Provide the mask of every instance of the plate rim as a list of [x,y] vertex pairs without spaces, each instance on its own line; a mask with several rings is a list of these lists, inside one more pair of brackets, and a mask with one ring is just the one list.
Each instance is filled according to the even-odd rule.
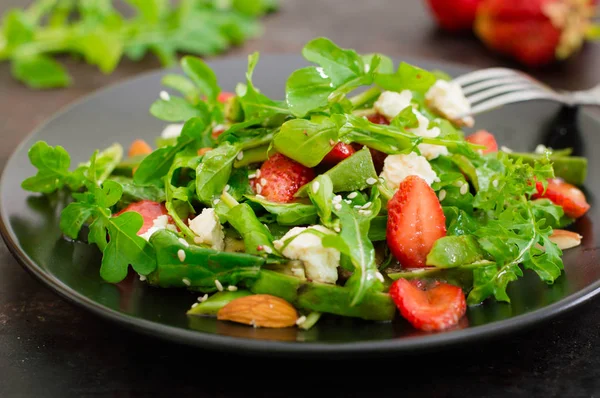
[[[392,339],[354,342],[289,342],[222,335],[172,326],[140,318],[111,309],[79,293],[64,283],[60,279],[45,271],[23,251],[5,213],[2,201],[0,196],[0,234],[11,254],[24,269],[60,297],[71,303],[115,324],[143,334],[168,340],[177,343],[190,345],[213,350],[217,349],[240,353],[256,353],[271,355],[291,354],[305,356],[332,353],[344,355],[351,354],[384,354],[432,350],[437,348],[453,346],[466,341],[480,341],[526,329],[536,324],[548,321],[587,302],[600,293],[600,279],[580,290],[556,302],[533,311],[483,325],[452,331]],[[91,92],[62,107],[47,118],[22,139],[5,162],[0,179],[0,189],[4,184],[8,169],[18,153],[24,150],[24,145],[34,136],[45,129],[48,124],[74,108],[123,84],[131,84],[150,77],[180,70],[177,66],[169,69],[155,68],[118,81]],[[404,61],[415,63],[434,63],[464,70],[474,70],[473,66],[431,58],[410,56],[402,57]],[[301,55],[286,53],[263,52],[260,59],[295,58],[302,61]],[[221,62],[245,61],[246,57],[242,55],[219,57],[206,60],[209,65]],[[600,123],[600,119],[595,113],[584,110],[585,114]]]

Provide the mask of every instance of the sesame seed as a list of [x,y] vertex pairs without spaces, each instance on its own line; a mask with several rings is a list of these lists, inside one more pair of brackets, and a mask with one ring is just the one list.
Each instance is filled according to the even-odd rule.
[[366,204],[362,206],[362,209],[368,209],[372,204],[372,202],[367,202]]
[[313,181],[312,188],[313,192],[316,193],[319,191],[320,185],[319,181],[315,181],[314,183]]
[[219,291],[223,291],[224,290],[222,285],[220,281],[217,279],[216,278],[214,282],[216,286]]
[[257,193],[256,198],[261,199],[267,199],[262,195],[258,194]]
[[257,174],[256,176],[256,173],[251,173],[253,174],[249,174],[248,177],[249,179],[253,179],[256,178]]
[[463,184],[465,185],[462,185],[460,189],[460,193],[461,195],[465,195],[468,192],[469,188],[468,184]]
[[237,155],[237,160],[241,161],[243,159],[244,155],[243,151],[240,151]]
[[214,199],[213,201],[213,205],[216,205],[220,203],[220,199]]
[[336,211],[340,211],[342,209],[342,205],[338,203],[337,202],[334,206],[334,208]]
[[341,203],[342,199],[342,196],[340,195],[336,195],[332,200],[333,203]]
[[296,325],[300,325],[305,322],[307,318],[303,315],[304,316],[300,316],[296,321]]
[[194,243],[199,244],[201,244],[205,242],[201,239],[203,238],[198,237],[194,237]]
[[181,244],[186,247],[189,247],[189,243],[183,238],[179,237],[181,238],[178,239]]
[[376,272],[375,275],[379,281],[383,282],[385,281],[383,275],[382,276],[381,272]]
[[170,94],[164,90],[160,92],[160,98],[165,101],[170,101]]
[[258,179],[261,175],[261,171],[262,170],[258,169],[256,171],[256,176]]
[[224,188],[225,192],[228,192],[230,190],[230,186],[228,183]]
[[263,246],[263,249],[266,253],[271,254],[273,253],[273,251],[271,247],[267,246]]
[[336,144],[336,142],[332,139],[330,139],[329,142],[331,146],[335,146]]
[[447,194],[446,190],[442,189],[441,191],[440,189],[438,196],[439,194],[439,200],[440,202],[444,200]]
[[349,199],[353,199],[357,197],[358,193],[357,192],[353,192],[351,193],[346,197]]
[[344,202],[348,204],[352,204],[352,201],[347,199],[345,199]]
[[183,278],[182,281],[186,286],[191,286],[191,281],[187,278]]
[[501,146],[501,151],[508,153],[512,153],[513,151],[513,150],[505,146]]
[[139,280],[142,281],[146,281],[146,279],[147,279],[145,275],[139,275]]
[[493,187],[496,188],[498,187],[499,183],[499,181],[498,180],[494,180],[492,183]]
[[265,178],[261,178],[260,180],[260,184],[263,185],[263,186],[267,184],[267,180]]
[[183,249],[179,249],[177,253],[178,259],[179,257],[180,262],[184,262],[186,258],[186,254]]
[[196,299],[200,302],[203,302],[207,300],[208,298],[208,294],[203,295],[205,296],[201,296]]
[[366,216],[370,216],[372,213],[372,211],[370,210],[359,210],[359,214]]
[[338,233],[341,232],[341,228],[337,225],[335,226],[334,227],[334,231]]
[[195,308],[198,304],[199,303],[194,303],[191,307],[191,308]]
[[257,194],[261,194],[262,190],[262,185],[258,184],[256,184],[255,187]]
[[462,180],[458,180],[454,182],[454,184],[455,186],[460,188],[461,187],[462,187],[464,183]]
[[360,209],[363,207],[360,205],[354,205],[353,207],[356,209]]
[[366,182],[368,185],[372,185],[376,184],[378,180],[376,178],[370,177],[366,180]]
[[231,286],[228,286],[228,291],[232,291],[233,292],[238,290],[237,286],[233,285],[229,285]]

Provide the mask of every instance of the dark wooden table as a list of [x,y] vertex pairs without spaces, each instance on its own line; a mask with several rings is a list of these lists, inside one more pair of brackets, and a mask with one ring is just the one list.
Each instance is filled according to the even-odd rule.
[[[383,394],[447,397],[454,396],[538,396],[551,397],[596,396],[600,390],[600,311],[598,298],[564,316],[518,334],[460,349],[408,357],[325,363],[313,361],[240,357],[188,348],[137,335],[95,317],[61,299],[25,272],[10,255],[4,243],[0,242],[0,397],[135,396],[157,395],[188,396],[305,396],[324,388],[349,396]],[[223,56],[244,54],[256,50],[263,52],[298,52],[307,40],[320,35],[329,37],[343,46],[355,48],[361,52],[378,51],[395,56],[410,55],[470,64],[476,66],[513,65],[491,55],[470,35],[458,37],[439,32],[433,25],[420,1],[394,0],[291,0],[283,2],[283,10],[267,19],[265,36]],[[0,168],[24,136],[63,106],[94,90],[159,66],[155,60],[149,58],[139,63],[124,61],[112,76],[104,76],[91,67],[69,60],[65,60],[75,78],[74,86],[66,90],[32,91],[12,81],[7,64],[0,64]],[[558,88],[581,89],[597,84],[600,79],[600,45],[587,45],[581,54],[566,63],[535,72],[536,76]],[[28,1],[0,1],[0,13],[12,6],[24,6]]]

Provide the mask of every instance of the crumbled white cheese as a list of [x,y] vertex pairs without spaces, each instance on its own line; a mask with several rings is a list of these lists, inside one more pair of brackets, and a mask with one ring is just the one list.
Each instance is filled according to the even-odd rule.
[[188,220],[189,228],[197,235],[194,239],[194,242],[206,244],[210,245],[213,249],[221,251],[223,250],[225,245],[223,228],[213,208],[204,208],[201,214],[197,215],[193,220]]
[[439,181],[437,175],[425,157],[420,156],[413,152],[406,154],[388,155],[384,161],[384,166],[380,176],[384,179],[387,186],[392,190],[396,190],[404,179],[411,175],[415,175],[420,177],[430,185],[434,182]]
[[168,124],[163,130],[161,134],[161,138],[166,139],[176,138],[180,136],[183,126],[183,124]]
[[[293,260],[299,260],[303,262],[307,278],[314,281],[333,284],[337,281],[338,275],[337,269],[340,263],[340,252],[333,248],[325,248],[322,244],[321,237],[311,233],[301,233],[308,229],[305,227],[294,227],[289,231],[279,240],[274,241],[274,245],[277,250],[281,251],[284,256]],[[315,225],[307,227],[328,234],[333,234],[334,232],[320,225]],[[284,248],[284,244],[291,239],[291,240]]]
[[162,215],[157,217],[153,221],[153,226],[149,228],[146,232],[139,236],[143,238],[148,241],[153,234],[158,231],[164,229],[172,230],[173,231],[177,231],[176,226],[168,223],[168,215]]
[[474,119],[470,116],[464,116],[469,114],[471,110],[471,105],[465,95],[460,85],[454,82],[450,82],[443,80],[438,80],[428,91],[425,97],[427,105],[442,116],[460,125],[471,127],[474,125]]
[[[437,127],[429,128],[430,120],[418,111],[414,109],[412,110],[418,121],[418,127],[407,130],[419,136],[429,138],[436,138],[441,134],[441,130]],[[448,155],[448,150],[445,146],[430,144],[419,144],[418,148],[422,155],[429,160],[434,159],[441,155]]]
[[380,95],[378,99],[374,104],[374,110],[388,119],[391,120],[407,107],[411,105],[412,98],[412,94],[409,90],[405,90],[400,93],[389,91],[385,91]]

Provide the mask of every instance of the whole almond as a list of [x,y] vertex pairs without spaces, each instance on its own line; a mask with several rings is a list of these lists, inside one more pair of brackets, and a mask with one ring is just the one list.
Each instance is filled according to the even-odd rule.
[[549,239],[556,244],[561,250],[564,250],[578,246],[581,242],[582,236],[574,232],[569,231],[560,229],[555,229]]
[[230,302],[218,311],[217,315],[217,319],[224,320],[251,325],[255,327],[280,328],[294,326],[298,318],[298,314],[295,308],[288,302],[278,297],[266,294],[257,294],[238,298]]

